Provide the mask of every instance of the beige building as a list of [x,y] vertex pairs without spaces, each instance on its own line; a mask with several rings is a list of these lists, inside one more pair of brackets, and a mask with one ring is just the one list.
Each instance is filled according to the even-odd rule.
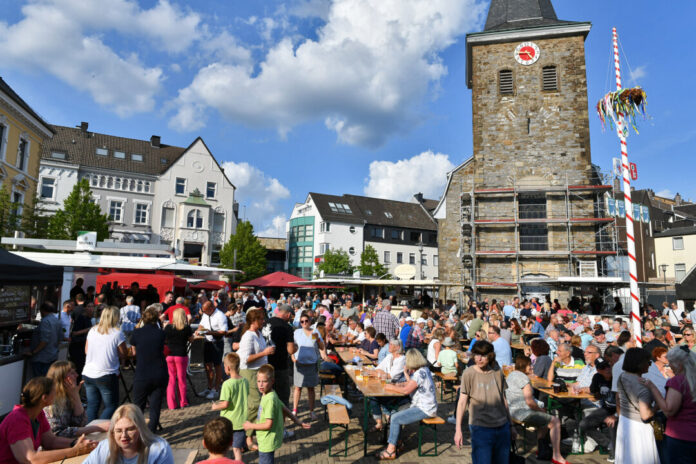
[[0,77],[0,185],[10,194],[11,202],[18,204],[18,213],[21,214],[23,205],[31,203],[36,193],[39,174],[39,166],[42,144],[53,136],[53,129]]
[[658,282],[664,280],[668,283],[680,282],[696,264],[696,226],[688,226],[669,229],[654,235],[655,255],[657,274],[658,272]]

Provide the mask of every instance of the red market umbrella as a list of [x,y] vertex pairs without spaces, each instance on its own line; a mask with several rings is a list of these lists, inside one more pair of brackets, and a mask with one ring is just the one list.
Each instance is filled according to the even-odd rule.
[[[243,287],[257,287],[296,288],[304,288],[311,284],[310,282],[296,276],[280,271],[272,273],[241,284],[239,285]],[[298,282],[307,282],[307,284],[296,283]]]

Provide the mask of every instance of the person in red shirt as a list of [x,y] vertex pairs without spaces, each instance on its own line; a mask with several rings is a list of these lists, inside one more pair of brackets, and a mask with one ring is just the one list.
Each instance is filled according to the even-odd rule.
[[160,317],[161,322],[168,321],[173,321],[173,312],[180,308],[184,310],[187,318],[187,322],[190,324],[192,318],[190,310],[184,303],[185,301],[184,297],[179,297],[176,299],[176,303],[165,310]]
[[55,399],[55,388],[51,379],[44,377],[37,377],[30,380],[24,387],[21,394],[21,404],[15,406],[0,424],[0,463],[46,462],[60,461],[68,458],[87,454],[96,447],[96,442],[85,439],[84,435],[76,439],[57,437],[52,431],[42,408],[53,404]]
[[244,464],[239,460],[230,459],[224,456],[232,444],[233,438],[233,429],[232,424],[227,418],[221,417],[217,417],[206,424],[203,431],[203,446],[209,451],[209,458],[198,464]]

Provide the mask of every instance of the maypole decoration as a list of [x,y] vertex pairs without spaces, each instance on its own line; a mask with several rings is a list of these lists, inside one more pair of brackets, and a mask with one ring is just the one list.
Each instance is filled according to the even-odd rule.
[[626,232],[628,249],[631,305],[632,330],[637,347],[642,346],[642,333],[639,306],[639,295],[635,246],[633,209],[631,196],[629,166],[626,139],[629,133],[627,118],[636,132],[636,115],[645,115],[646,93],[639,87],[628,89],[622,89],[621,80],[617,30],[613,27],[612,32],[617,91],[609,93],[597,103],[597,111],[604,127],[607,121],[612,128],[616,127],[621,146],[621,158],[626,217]]

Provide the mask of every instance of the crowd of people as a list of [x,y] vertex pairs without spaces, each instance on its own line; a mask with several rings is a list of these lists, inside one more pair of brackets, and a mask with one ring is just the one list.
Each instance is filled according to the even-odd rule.
[[[687,313],[668,303],[660,313],[648,305],[642,313],[642,348],[638,348],[625,317],[588,315],[572,300],[564,307],[556,300],[471,301],[460,308],[454,301],[432,304],[417,310],[405,304],[398,316],[388,296],[371,296],[358,305],[350,294],[292,294],[275,299],[258,292],[220,291],[176,297],[171,291],[155,302],[134,283],[126,292],[113,289],[97,294],[82,291],[80,281],[58,312],[49,302],[42,305],[30,353],[33,379],[24,386],[19,405],[0,423],[0,462],[50,462],[89,452],[88,462],[174,462],[168,442],[158,436],[162,403],[171,409],[188,408],[187,376],[191,343],[200,340],[207,387],[200,395],[214,401],[211,409],[221,415],[207,424],[202,434],[211,459],[222,459],[230,448],[234,458],[216,462],[241,462],[243,452],[257,451],[260,463],[274,463],[274,453],[293,432],[284,428],[285,418],[306,429],[311,424],[297,419],[302,391],[306,390],[309,421],[316,421],[316,390],[321,372],[345,378],[334,345],[352,343],[357,353],[374,361],[378,374],[391,380],[384,388],[396,396],[370,399],[369,406],[374,422],[371,432],[388,427],[387,447],[377,455],[386,461],[398,457],[401,427],[438,414],[436,373],[459,378],[456,412],[447,420],[455,426],[454,445],[462,446],[466,416],[474,463],[508,463],[514,433],[513,420],[537,429],[538,458],[564,464],[562,448],[583,439],[586,452],[598,446],[607,451],[609,461],[640,463],[691,462],[696,453],[696,347],[693,324],[696,312]],[[589,396],[579,404],[561,400],[554,411],[545,408],[546,395],[532,386],[537,378]],[[120,405],[119,376],[122,368],[133,368],[132,404]],[[107,432],[108,439],[97,444],[84,437],[93,432]],[[58,343],[68,341],[68,361],[58,359]]]

